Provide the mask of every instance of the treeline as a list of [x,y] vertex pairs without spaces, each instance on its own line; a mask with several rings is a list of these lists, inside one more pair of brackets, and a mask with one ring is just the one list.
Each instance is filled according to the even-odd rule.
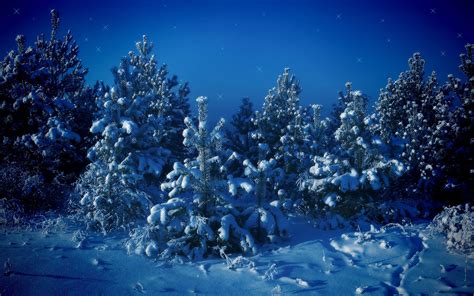
[[[425,78],[423,58],[417,52],[408,61],[409,68],[395,80],[390,80],[381,91],[372,114],[367,112],[368,98],[348,82],[328,118],[321,118],[321,105],[301,106],[299,100],[301,89],[296,79],[287,68],[265,98],[262,108],[255,111],[249,98],[243,99],[240,109],[232,118],[231,127],[227,128],[222,118],[212,130],[207,127],[207,98],[197,98],[199,113],[197,117],[191,116],[188,98],[190,91],[188,84],[180,85],[176,76],[169,75],[166,65],[159,66],[152,52],[153,44],[144,36],[112,72],[114,79],[113,88],[99,82],[92,86],[85,84],[86,70],[78,57],[79,49],[70,32],[58,39],[59,15],[51,10],[52,31],[49,37],[39,36],[33,45],[27,47],[24,36],[17,36],[17,49],[10,51],[0,64],[0,198],[4,198],[3,206],[18,207],[29,213],[50,209],[68,210],[85,222],[89,227],[106,233],[121,228],[132,229],[128,247],[148,255],[181,254],[198,258],[213,252],[238,251],[255,253],[260,243],[275,242],[288,235],[285,215],[290,212],[325,217],[330,214],[345,218],[362,216],[384,222],[416,215],[434,205],[456,204],[472,198],[473,170],[473,126],[474,86],[473,45],[466,45],[466,53],[460,54],[462,79],[449,74],[446,82],[440,84],[434,72]],[[404,206],[401,201],[411,201],[412,207]],[[147,225],[137,227],[146,217]]]

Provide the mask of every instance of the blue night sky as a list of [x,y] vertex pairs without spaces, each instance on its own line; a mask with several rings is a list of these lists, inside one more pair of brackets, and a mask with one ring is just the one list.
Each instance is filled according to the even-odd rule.
[[170,1],[143,1],[70,1],[16,0],[3,2],[0,14],[0,51],[3,55],[15,47],[15,35],[23,33],[30,44],[38,33],[49,34],[50,8],[58,9],[61,19],[61,33],[71,30],[80,47],[80,56],[85,66],[89,68],[88,81],[102,80],[112,84],[111,67],[119,64],[120,58],[135,48],[135,43],[145,33],[155,45],[154,51],[160,64],[167,63],[171,74],[177,74],[180,80],[190,82],[192,105],[196,96],[205,95],[211,99],[209,109],[213,120],[219,116],[228,117],[237,110],[242,97],[249,96],[259,109],[267,90],[273,86],[277,77],[285,67],[290,67],[302,84],[301,100],[303,104],[316,103],[324,104],[327,113],[346,81],[352,81],[355,88],[367,93],[372,100],[376,99],[380,88],[384,87],[388,77],[394,77],[407,68],[407,59],[415,52],[421,52],[427,63],[427,73],[436,70],[440,81],[444,81],[448,73],[458,74],[459,54],[464,51],[464,44],[474,41],[474,1],[467,0],[435,1]]

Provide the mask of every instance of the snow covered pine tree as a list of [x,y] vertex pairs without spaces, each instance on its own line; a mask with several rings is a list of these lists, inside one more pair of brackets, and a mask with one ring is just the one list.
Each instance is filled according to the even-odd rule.
[[310,159],[304,148],[305,137],[304,130],[304,117],[303,110],[299,104],[299,96],[301,89],[294,75],[290,75],[290,69],[286,68],[283,74],[278,77],[277,82],[277,86],[269,90],[263,104],[262,111],[256,113],[255,123],[257,127],[254,137],[258,143],[266,144],[270,149],[270,157],[276,160],[278,165],[284,170],[286,176],[281,184],[280,193],[285,195],[292,200],[297,200],[300,192],[293,190],[300,173],[304,172],[310,165]]
[[[184,255],[193,258],[201,258],[209,253],[213,246],[217,244],[216,231],[224,212],[229,211],[224,207],[225,181],[219,174],[220,158],[214,154],[221,148],[222,135],[221,130],[225,121],[221,119],[211,133],[207,128],[207,97],[197,97],[199,115],[197,128],[188,116],[184,121],[187,127],[183,133],[185,146],[194,148],[198,154],[196,160],[186,159],[184,163],[176,162],[172,170],[167,176],[168,182],[162,183],[161,189],[168,192],[169,200],[164,203],[155,205],[147,219],[152,231],[161,235],[153,235],[163,239],[158,242],[152,241],[147,248],[148,256],[157,252],[164,252],[163,256],[168,256],[174,254]],[[151,248],[155,252],[150,252]]]
[[255,114],[252,103],[249,98],[244,97],[237,113],[233,115],[231,123],[233,130],[227,130],[226,133],[228,139],[225,144],[232,150],[245,158],[254,157],[258,156],[258,150],[256,142],[252,137],[252,134],[256,132],[256,127],[254,123],[255,119]]
[[[78,57],[79,49],[69,31],[62,40],[56,38],[60,20],[57,10],[51,10],[51,35],[48,40],[42,35],[38,36],[34,46],[26,48],[24,35],[18,35],[16,39],[18,50],[9,52],[0,65],[0,117],[2,121],[0,125],[0,153],[2,157],[0,163],[3,168],[10,166],[18,167],[27,172],[26,176],[30,176],[38,181],[20,180],[16,182],[24,182],[26,192],[18,197],[29,201],[24,203],[31,209],[52,207],[59,201],[53,197],[60,197],[66,186],[71,184],[84,167],[86,162],[81,146],[81,137],[78,133],[81,129],[81,122],[75,122],[79,101],[83,96],[86,70],[84,69]],[[40,185],[29,189],[30,183]],[[83,121],[86,125],[91,124]]]
[[[445,110],[441,109],[437,113],[448,114],[440,124],[438,130],[442,131],[448,130],[446,134],[439,132],[437,134],[444,135],[438,143],[446,146],[441,150],[443,158],[438,156],[437,161],[444,164],[445,178],[440,191],[440,197],[449,196],[452,204],[471,201],[474,192],[472,184],[474,184],[474,147],[473,143],[474,133],[474,44],[468,44],[465,46],[466,52],[460,55],[461,61],[459,68],[465,76],[465,81],[448,74],[448,81],[443,89],[446,94],[446,100],[452,103],[449,109]],[[457,106],[455,109],[452,105]]]
[[316,209],[333,208],[337,212],[347,217],[358,213],[359,209],[364,207],[375,198],[377,192],[383,188],[390,185],[390,181],[398,178],[405,171],[402,163],[394,159],[388,159],[381,154],[378,147],[380,143],[369,131],[370,118],[366,117],[367,99],[360,91],[352,91],[351,84],[346,83],[347,92],[342,101],[346,103],[346,107],[340,115],[341,124],[333,135],[338,145],[335,154],[326,153],[323,157],[317,155],[314,159],[314,166],[310,168],[310,174],[307,179],[302,181],[302,189],[310,191],[308,204],[313,204]]
[[152,203],[159,199],[159,190],[152,185],[159,181],[164,168],[172,157],[172,152],[165,146],[174,144],[170,141],[180,128],[180,125],[174,126],[175,117],[185,115],[187,108],[186,96],[188,92],[187,85],[180,87],[177,94],[173,91],[177,83],[176,75],[168,80],[166,65],[158,68],[154,56],[150,54],[153,45],[143,35],[143,40],[136,44],[138,55],[130,51],[128,58],[124,58],[118,68],[113,69],[116,87],[97,99],[99,110],[99,118],[92,124],[91,132],[100,135],[99,139],[89,151],[88,156],[93,162],[78,182],[77,188],[80,198],[80,212],[85,215],[90,226],[105,232],[124,226],[139,218],[144,218]]
[[397,196],[422,197],[433,197],[437,192],[441,193],[448,182],[446,173],[447,157],[452,149],[457,133],[453,113],[454,108],[460,110],[453,105],[453,100],[447,99],[446,94],[452,89],[457,89],[451,75],[451,89],[449,84],[439,89],[435,72],[430,75],[427,81],[424,81],[424,69],[425,61],[418,52],[408,61],[409,70],[401,73],[396,81],[389,80],[385,89],[381,91],[379,98],[376,104],[375,125],[374,129],[388,146],[393,156],[402,160],[407,168],[407,173],[400,181],[396,188],[392,190]]
[[[260,242],[265,242],[267,241],[274,242],[289,236],[287,221],[281,210],[284,206],[284,200],[280,201],[277,197],[270,198],[274,191],[267,189],[272,189],[278,186],[283,180],[284,173],[282,169],[276,166],[277,162],[273,159],[267,160],[263,159],[269,150],[268,146],[264,144],[259,144],[259,160],[256,167],[248,159],[243,162],[245,169],[245,174],[249,180],[248,182],[238,182],[239,187],[249,191],[248,186],[252,186],[253,190],[253,200],[248,205],[243,204],[243,210],[242,215],[245,222],[244,226],[251,231],[255,238]],[[237,196],[235,188],[239,188],[230,181],[230,192]]]

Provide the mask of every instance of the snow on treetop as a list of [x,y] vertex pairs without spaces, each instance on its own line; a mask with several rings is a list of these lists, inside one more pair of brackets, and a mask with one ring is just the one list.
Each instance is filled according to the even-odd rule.
[[202,104],[207,103],[208,99],[207,97],[203,96],[199,96],[196,100],[196,101],[198,104]]

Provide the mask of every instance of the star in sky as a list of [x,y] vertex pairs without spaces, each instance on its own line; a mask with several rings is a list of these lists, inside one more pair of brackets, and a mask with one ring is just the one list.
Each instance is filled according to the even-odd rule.
[[457,37],[458,39],[463,38],[463,33],[457,33]]
[[258,72],[263,72],[263,70],[261,66],[256,66],[257,73]]
[[90,41],[89,40],[88,37],[85,37],[84,40],[86,42]]
[[337,14],[336,17],[336,19],[340,20],[341,18],[342,20],[342,14]]
[[20,8],[13,8],[13,15],[20,15]]
[[391,38],[387,38],[386,41],[387,43],[391,43],[392,42]]
[[108,31],[109,29],[109,25],[107,24],[105,25],[103,25],[103,29],[104,31]]
[[380,18],[380,23],[385,23],[385,19],[383,17],[381,20]]
[[444,56],[442,57],[446,56],[446,52],[445,51],[441,51],[441,56]]
[[436,14],[436,8],[431,8],[430,10],[430,14]]
[[101,53],[102,52],[101,47],[96,47],[96,52]]
[[362,63],[363,61],[363,59],[361,58],[357,58],[357,63]]
[[219,100],[223,99],[223,94],[218,94],[217,97],[218,101]]

